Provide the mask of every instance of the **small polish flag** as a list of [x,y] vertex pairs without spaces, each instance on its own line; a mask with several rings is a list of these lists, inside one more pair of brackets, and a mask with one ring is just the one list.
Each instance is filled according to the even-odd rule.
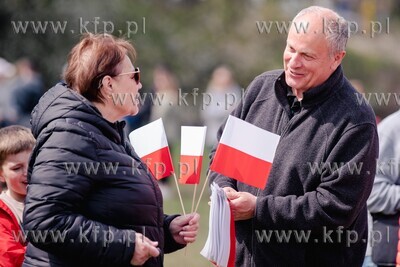
[[244,183],[261,189],[265,188],[277,147],[280,139],[279,135],[270,132],[230,115],[225,126],[212,163],[210,167],[211,170]]
[[161,118],[154,121],[131,132],[129,135],[130,142],[138,155],[147,166],[155,178],[159,180],[166,177],[170,176],[174,171],[172,160],[165,132],[163,123]]
[[180,177],[179,182],[182,184],[199,184],[201,171],[205,140],[207,127],[205,126],[200,127],[192,126],[181,126],[181,153],[179,166],[180,170]]

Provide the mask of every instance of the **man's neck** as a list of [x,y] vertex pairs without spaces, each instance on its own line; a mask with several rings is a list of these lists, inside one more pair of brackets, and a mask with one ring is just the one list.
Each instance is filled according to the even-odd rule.
[[303,98],[303,92],[302,90],[298,90],[294,88],[292,88],[292,91],[293,93],[296,97],[298,101],[301,101]]

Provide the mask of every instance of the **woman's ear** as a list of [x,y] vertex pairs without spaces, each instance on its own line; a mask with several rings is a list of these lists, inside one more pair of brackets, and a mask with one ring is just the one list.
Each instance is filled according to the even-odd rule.
[[107,75],[103,77],[102,81],[102,85],[100,89],[103,96],[104,95],[106,97],[111,98],[112,92],[113,94],[112,83],[112,78],[108,75]]

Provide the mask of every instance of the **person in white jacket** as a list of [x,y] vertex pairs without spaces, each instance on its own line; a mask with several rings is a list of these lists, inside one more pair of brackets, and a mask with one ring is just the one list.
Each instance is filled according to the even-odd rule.
[[378,126],[379,144],[379,157],[377,163],[377,170],[372,191],[370,196],[367,202],[368,208],[373,217],[372,244],[372,259],[377,265],[394,266],[400,262],[396,262],[396,257],[399,253],[397,246],[399,242],[398,231],[399,233],[400,203],[400,173],[399,169],[400,165],[400,110],[385,118]]

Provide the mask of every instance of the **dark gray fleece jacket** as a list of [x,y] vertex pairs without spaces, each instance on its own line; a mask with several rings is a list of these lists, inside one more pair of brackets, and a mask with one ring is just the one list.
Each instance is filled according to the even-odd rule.
[[[241,103],[231,114],[237,117],[281,136],[266,187],[262,190],[252,187],[216,173],[211,173],[211,182],[215,181],[222,187],[232,187],[239,191],[250,192],[257,197],[256,209],[254,218],[236,222],[236,233],[237,245],[236,266],[361,266],[365,253],[367,238],[367,224],[366,201],[370,193],[375,173],[378,150],[378,139],[374,113],[370,106],[366,104],[344,76],[340,65],[326,82],[304,93],[300,112],[292,117],[287,98],[287,87],[282,70],[266,72],[255,78],[246,91]],[[222,126],[217,137],[222,134]],[[214,148],[210,157],[216,152]]]

